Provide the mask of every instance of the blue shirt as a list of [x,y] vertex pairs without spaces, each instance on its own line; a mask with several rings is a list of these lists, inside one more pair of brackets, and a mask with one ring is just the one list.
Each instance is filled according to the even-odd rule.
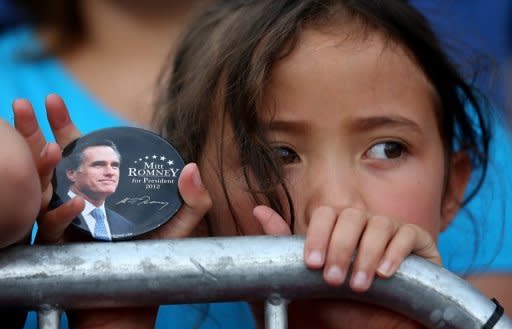
[[[468,216],[468,212],[462,211],[438,240],[445,267],[461,275],[470,271],[501,272],[512,273],[512,221],[509,206],[512,195],[512,166],[510,162],[512,151],[512,139],[509,133],[495,120],[496,137],[492,143],[488,177],[476,198],[470,202],[466,208],[473,217]],[[131,125],[131,123],[117,116],[107,109],[82,87],[55,58],[50,57],[43,60],[24,60],[19,58],[19,53],[24,50],[37,49],[38,43],[30,29],[20,28],[0,36],[0,116],[12,123],[11,103],[16,98],[26,98],[33,102],[36,114],[46,137],[52,140],[50,127],[47,122],[44,107],[44,100],[48,93],[56,93],[62,96],[67,104],[72,118],[83,134],[102,128],[123,125]],[[194,328],[195,321],[203,321],[201,328],[254,328],[249,309],[245,303],[229,303],[225,304],[180,305],[162,307],[157,322],[157,328]],[[34,328],[34,318],[30,317],[27,328]]]

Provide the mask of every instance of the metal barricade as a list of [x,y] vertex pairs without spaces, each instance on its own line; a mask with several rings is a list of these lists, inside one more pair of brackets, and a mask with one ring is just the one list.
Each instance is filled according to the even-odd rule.
[[[304,266],[303,255],[304,239],[299,237],[261,237],[193,238],[179,240],[137,241],[113,243],[87,243],[46,246],[14,247],[0,253],[0,306],[19,306],[39,310],[39,328],[50,329],[59,328],[59,310],[111,307],[245,300],[266,300],[265,321],[267,329],[287,328],[287,301],[299,298],[340,298],[356,300],[378,305],[406,315],[429,328],[482,328],[497,308],[495,304],[457,276],[416,256],[409,256],[390,280],[377,279],[368,292],[361,294],[352,292],[346,285],[336,288],[326,286],[320,271],[309,270]],[[512,321],[503,315],[493,328],[498,329],[512,329]]]

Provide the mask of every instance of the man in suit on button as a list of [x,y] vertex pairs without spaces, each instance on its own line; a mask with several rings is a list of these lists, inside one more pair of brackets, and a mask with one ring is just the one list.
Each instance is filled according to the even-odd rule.
[[120,172],[121,156],[116,146],[112,141],[105,139],[78,143],[69,158],[66,170],[66,175],[70,182],[69,190],[67,194],[69,198],[80,196],[85,200],[85,206],[80,216],[73,222],[84,230],[89,231],[94,238],[107,241],[112,240],[112,236],[117,237],[133,232],[134,223],[105,206],[105,200],[116,191],[119,182]]

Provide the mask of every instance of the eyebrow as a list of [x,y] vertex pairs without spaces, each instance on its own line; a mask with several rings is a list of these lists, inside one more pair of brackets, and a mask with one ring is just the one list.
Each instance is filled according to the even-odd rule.
[[368,130],[373,130],[381,128],[404,128],[409,129],[418,133],[422,133],[422,130],[419,125],[415,122],[409,119],[402,116],[396,115],[384,115],[382,116],[374,116],[370,117],[358,118],[354,119],[349,125],[351,130],[361,131]]
[[[355,118],[347,124],[348,129],[354,131],[362,131],[373,130],[381,128],[403,128],[411,130],[417,133],[421,133],[423,132],[420,126],[414,121],[399,115],[384,115],[380,116],[373,116],[369,117]],[[272,120],[263,124],[264,131],[285,131],[294,134],[303,134],[309,130],[308,122],[304,121]]]
[[[108,161],[102,160],[98,160],[93,162],[90,164],[94,166],[97,165],[103,165],[101,166],[107,165]],[[111,164],[114,165],[120,166],[120,162],[118,161],[112,161]]]
[[267,122],[263,123],[263,129],[266,131],[276,131],[287,132],[298,135],[306,133],[309,129],[308,122],[300,120],[296,121],[294,120],[290,121],[284,120],[272,120]]

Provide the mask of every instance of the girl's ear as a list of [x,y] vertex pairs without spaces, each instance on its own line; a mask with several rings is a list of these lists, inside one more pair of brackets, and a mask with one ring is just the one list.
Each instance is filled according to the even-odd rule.
[[450,224],[461,205],[467,185],[471,176],[472,168],[470,159],[467,153],[463,151],[461,151],[452,155],[451,162],[449,165],[449,175],[441,211],[442,220],[441,225],[441,230],[443,230]]

